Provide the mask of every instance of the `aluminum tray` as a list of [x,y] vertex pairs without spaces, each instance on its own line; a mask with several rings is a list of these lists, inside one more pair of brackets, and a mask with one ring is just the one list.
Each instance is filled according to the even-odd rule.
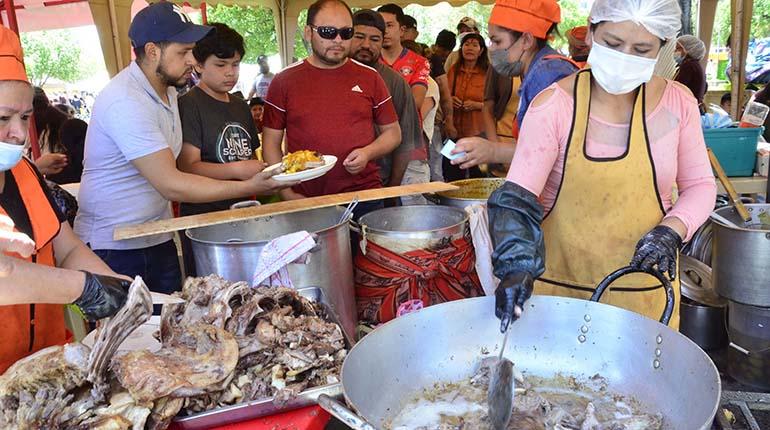
[[[328,385],[310,388],[302,392],[298,396],[279,406],[273,403],[274,398],[265,398],[214,409],[188,416],[174,418],[170,428],[177,430],[202,430],[210,428],[254,419],[317,404],[317,399],[322,393],[337,399],[342,399],[343,392],[341,382]],[[297,288],[300,295],[310,300],[323,305],[330,321],[340,324],[336,314],[332,311],[322,290],[318,287]],[[352,341],[346,335],[345,339],[348,350],[352,347]]]

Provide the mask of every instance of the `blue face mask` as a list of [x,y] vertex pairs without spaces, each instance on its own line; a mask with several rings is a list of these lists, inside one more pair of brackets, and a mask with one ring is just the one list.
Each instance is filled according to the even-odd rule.
[[9,170],[17,165],[22,158],[24,146],[22,145],[11,144],[3,142],[0,142],[0,171],[5,171]]

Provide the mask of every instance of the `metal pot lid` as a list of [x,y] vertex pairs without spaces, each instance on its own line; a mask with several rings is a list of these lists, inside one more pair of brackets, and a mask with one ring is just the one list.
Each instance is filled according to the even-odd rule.
[[687,298],[694,301],[705,305],[717,307],[723,307],[727,304],[727,300],[717,294],[713,287],[711,267],[692,257],[684,255],[680,255],[679,264],[679,269],[682,295]]

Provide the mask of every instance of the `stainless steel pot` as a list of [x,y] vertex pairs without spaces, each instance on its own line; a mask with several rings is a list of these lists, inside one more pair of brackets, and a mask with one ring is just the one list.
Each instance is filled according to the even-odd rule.
[[404,253],[417,249],[426,249],[434,247],[445,241],[462,238],[467,232],[469,227],[468,216],[464,210],[445,206],[417,205],[386,208],[371,212],[361,217],[357,223],[351,223],[351,228],[358,233],[364,244],[369,240],[396,253]]
[[711,218],[713,233],[712,265],[715,289],[720,295],[737,302],[750,305],[770,307],[770,271],[767,266],[770,256],[770,226],[763,225],[759,216],[770,211],[770,204],[748,204],[747,208],[752,217],[749,227],[735,227],[743,226],[743,222],[733,207],[727,207],[716,210],[715,213],[733,222],[737,226],[727,226],[714,217]]
[[728,373],[737,380],[743,383],[757,388],[761,390],[770,390],[770,308],[745,305],[731,301],[728,306],[729,312],[728,320],[730,343],[728,350]]
[[315,286],[321,287],[341,322],[345,333],[354,340],[357,321],[354,293],[350,235],[347,223],[338,223],[344,210],[338,207],[331,207],[211,226],[189,229],[185,233],[192,243],[197,273],[202,274],[214,273],[232,281],[251,280],[262,249],[269,241],[282,235],[302,230],[317,234],[317,246],[312,250],[308,264],[290,264],[289,269],[290,276],[296,288]]
[[686,336],[694,342],[700,347],[705,350],[719,349],[727,345],[726,316],[726,306],[719,307],[709,306],[694,302],[683,300],[680,305],[680,332]]
[[[721,386],[717,369],[706,353],[684,336],[660,323],[623,309],[595,302],[552,296],[534,296],[527,302],[525,312],[511,327],[510,340],[503,355],[528,374],[549,377],[558,372],[583,378],[598,374],[606,379],[609,390],[636,398],[649,410],[663,413],[668,429],[709,429],[719,404]],[[494,316],[494,297],[482,297],[440,304],[403,316],[381,326],[358,342],[348,354],[342,369],[342,382],[346,400],[363,419],[380,429],[414,396],[438,382],[458,381],[470,376],[484,355],[498,353],[501,341],[499,320]],[[673,291],[668,288],[667,314],[673,308]]]
[[504,184],[505,179],[499,178],[477,178],[454,181],[449,184],[461,187],[457,190],[436,193],[440,204],[446,206],[462,208],[475,204],[485,204],[492,192]]

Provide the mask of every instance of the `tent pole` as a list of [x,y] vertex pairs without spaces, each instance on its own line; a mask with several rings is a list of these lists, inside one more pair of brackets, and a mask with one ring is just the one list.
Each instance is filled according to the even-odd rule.
[[19,34],[19,30],[18,23],[15,11],[15,6],[13,0],[4,0],[3,3],[6,12],[6,16],[8,21],[8,27],[16,33]]
[[201,17],[203,26],[208,24],[207,13],[207,6],[206,2],[201,2],[200,5]]
[[731,45],[732,66],[731,69],[731,117],[737,120],[739,117],[741,102],[743,94],[743,80],[742,75],[744,75],[742,56],[743,56],[742,48],[743,14],[743,0],[732,0],[731,4],[732,20]]
[[109,10],[110,24],[112,35],[113,44],[115,49],[115,53],[118,71],[122,70],[126,64],[123,60],[123,55],[121,51],[121,47],[119,41],[119,34],[118,23],[115,5],[115,0],[107,0],[108,8]]

